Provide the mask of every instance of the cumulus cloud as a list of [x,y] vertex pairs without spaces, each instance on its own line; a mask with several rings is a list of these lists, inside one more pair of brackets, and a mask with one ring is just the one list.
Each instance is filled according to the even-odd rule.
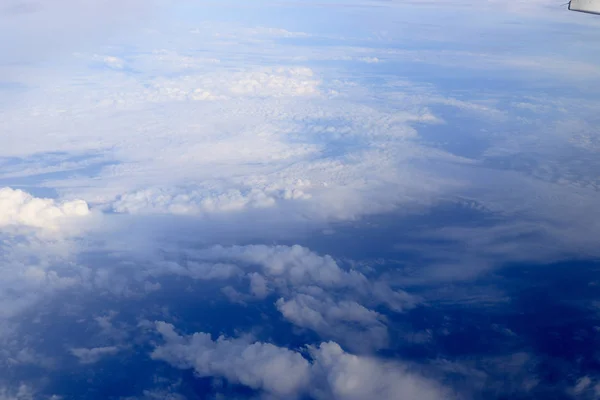
[[364,349],[381,348],[388,346],[388,334],[384,316],[377,312],[369,309],[354,301],[335,301],[330,298],[321,299],[305,294],[298,294],[288,300],[281,298],[276,302],[276,306],[285,318],[297,326],[312,330],[323,336],[347,343],[350,348]]
[[5,318],[13,318],[37,303],[39,299],[55,292],[81,284],[83,269],[73,261],[80,249],[73,239],[81,234],[80,224],[90,221],[90,210],[84,201],[73,201],[57,202],[51,199],[37,198],[19,190],[5,188],[0,190],[0,276],[0,323]]
[[91,212],[86,202],[81,200],[63,201],[35,197],[25,192],[4,187],[0,189],[0,277],[0,348],[0,359],[10,365],[33,364],[44,366],[52,364],[45,356],[36,354],[35,350],[19,338],[22,316],[39,305],[42,299],[52,299],[56,293],[82,286],[85,282],[85,269],[74,261],[80,249],[75,243],[82,233],[82,224],[91,222]]
[[238,383],[260,391],[276,398],[287,399],[309,395],[318,399],[356,400],[370,398],[386,399],[429,400],[452,397],[446,390],[436,383],[411,372],[405,367],[399,364],[366,357],[360,357],[347,353],[337,344],[333,342],[322,343],[319,347],[308,347],[309,359],[299,352],[267,343],[255,342],[244,339],[229,339],[223,336],[214,341],[208,333],[196,333],[190,336],[182,336],[177,333],[172,325],[162,322],[156,322],[156,328],[162,336],[165,343],[157,347],[152,353],[152,358],[165,361],[177,368],[192,369],[200,376],[223,377],[234,383]]
[[335,287],[341,288],[346,287],[351,287],[361,290],[363,286],[369,285],[367,279],[357,271],[346,271],[340,268],[334,259],[330,256],[321,256],[302,246],[281,246],[249,245],[247,246],[234,246],[230,247],[216,246],[204,250],[192,251],[190,255],[205,260],[226,260],[237,261],[247,264],[259,266],[263,274],[276,280],[278,284],[286,286],[317,285],[324,288]]
[[183,337],[177,334],[173,326],[163,322],[157,322],[156,327],[167,343],[155,349],[152,354],[152,358],[169,362],[179,368],[185,369],[192,368],[200,376],[213,376],[224,377],[233,382],[248,386],[254,389],[263,390],[280,398],[288,398],[296,396],[309,383],[309,363],[299,353],[266,343],[249,343],[243,340],[233,340],[222,337],[213,342],[209,333],[197,333],[189,337]]
[[89,216],[90,210],[86,202],[82,200],[77,200],[60,202],[50,199],[37,198],[25,192],[6,187],[0,189],[0,229],[5,228],[22,226],[38,228],[45,230],[55,231],[59,230],[62,224],[67,224],[74,219]]
[[99,361],[105,357],[114,355],[118,353],[120,349],[115,346],[107,346],[109,347],[85,348],[74,348],[70,350],[71,354],[78,358],[80,363],[85,364],[91,364],[95,363]]
[[[329,290],[352,291],[352,296],[368,297],[374,302],[384,304],[394,310],[399,311],[413,307],[418,299],[403,291],[393,289],[384,282],[373,278],[369,278],[359,271],[352,269],[343,268],[329,255],[320,255],[307,248],[298,245],[288,246],[246,245],[248,246],[216,246],[202,250],[191,250],[186,253],[192,258],[205,261],[210,260],[224,260],[238,264],[251,272],[257,267],[260,274],[266,279],[269,285],[277,288],[282,293],[293,293],[299,290],[316,293],[322,293]],[[252,280],[257,278],[255,272],[252,276]]]
[[[154,263],[146,274],[150,276],[174,275],[189,276],[195,279],[224,281],[223,293],[233,302],[257,301],[273,295],[276,308],[287,320],[298,327],[314,331],[322,337],[339,341],[350,348],[363,352],[386,347],[388,343],[388,335],[385,317],[369,307],[383,306],[394,312],[402,312],[415,306],[420,299],[401,290],[394,289],[376,277],[368,277],[359,271],[341,267],[330,255],[322,256],[302,246],[281,246],[250,245],[228,247],[216,246],[201,250],[185,250],[186,262],[167,261],[162,263]],[[247,292],[240,292],[239,278],[248,284]]]
[[409,372],[406,368],[396,363],[381,361],[375,358],[361,357],[347,353],[335,342],[322,343],[318,348],[312,348],[310,352],[314,360],[313,365],[318,377],[325,377],[326,385],[323,391],[317,389],[319,394],[315,397],[349,400],[355,400],[371,398],[388,399],[419,399],[423,400],[450,399],[454,397],[449,391],[444,390],[441,386],[414,373]]

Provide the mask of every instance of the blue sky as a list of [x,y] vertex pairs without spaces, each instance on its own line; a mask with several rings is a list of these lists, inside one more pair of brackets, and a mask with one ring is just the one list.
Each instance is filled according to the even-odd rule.
[[263,399],[465,399],[536,398],[595,399],[600,396],[599,307],[594,292],[597,282],[599,196],[600,18],[572,12],[550,1],[253,1],[107,1],[41,3],[9,0],[0,13],[0,53],[0,400],[105,398],[124,399],[258,398]]

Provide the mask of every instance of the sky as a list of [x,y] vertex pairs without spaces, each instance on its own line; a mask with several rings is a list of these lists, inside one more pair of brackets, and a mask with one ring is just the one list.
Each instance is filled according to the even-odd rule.
[[5,0],[0,9],[0,57],[0,400],[61,399],[340,399],[600,399],[600,130],[600,17],[567,11],[563,4],[547,0],[501,2],[496,0],[376,0],[268,1],[60,0],[52,2]]

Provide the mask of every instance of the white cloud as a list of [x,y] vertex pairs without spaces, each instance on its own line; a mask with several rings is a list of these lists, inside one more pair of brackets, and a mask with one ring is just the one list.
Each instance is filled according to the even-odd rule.
[[302,67],[297,68],[288,68],[266,69],[263,71],[257,71],[250,74],[233,75],[233,81],[228,88],[231,93],[238,95],[261,96],[278,97],[315,95],[319,93],[319,89],[320,82],[314,78],[314,73],[310,68]]
[[47,367],[54,362],[47,357],[36,353],[36,348],[22,340],[20,332],[23,314],[34,311],[42,299],[50,300],[58,293],[86,285],[86,268],[79,265],[75,260],[81,248],[77,242],[82,235],[96,222],[85,202],[80,200],[66,201],[58,201],[51,199],[37,198],[20,190],[3,187],[0,192],[0,281],[0,360],[8,366],[33,363],[38,366]]
[[[280,292],[285,294],[302,290],[308,292],[321,290],[326,292],[337,291],[343,292],[351,291],[352,296],[364,297],[373,302],[384,304],[393,310],[400,311],[414,306],[419,300],[405,292],[394,290],[384,282],[366,276],[357,270],[341,268],[335,260],[329,255],[322,256],[305,247],[297,245],[287,246],[248,245],[231,247],[217,246],[202,250],[190,250],[186,252],[192,259],[207,261],[223,260],[229,263],[236,263],[248,271],[258,267],[258,272],[269,282],[269,286],[277,287]],[[251,279],[256,279],[254,272]]]
[[[153,81],[152,85],[139,93],[134,90],[124,94],[129,97],[115,100],[142,103],[146,101],[163,102],[171,101],[218,100],[234,99],[238,97],[260,97],[279,98],[303,96],[314,96],[319,94],[321,82],[314,77],[314,73],[310,68],[302,67],[263,67],[244,71],[239,71],[207,72],[200,74],[194,73],[175,78],[158,78]],[[202,61],[206,63],[208,61],[202,59],[195,61],[185,59],[180,61],[183,66]],[[209,65],[214,64],[208,60]]]
[[[74,257],[76,250],[72,242],[61,237],[49,239],[47,235],[33,235],[21,234],[13,237],[11,233],[0,233],[0,275],[2,279],[0,283],[0,326],[10,321],[18,322],[21,315],[39,303],[42,298],[48,298],[57,292],[78,286],[83,280],[84,269],[74,263]],[[15,331],[9,331],[10,336]]]
[[[102,246],[89,248],[93,252],[120,254],[117,259],[102,263],[102,269],[88,263],[81,265],[75,261],[85,250],[68,241],[61,243],[33,237],[27,242],[12,243],[13,239],[2,243],[5,248],[2,266],[3,285],[12,288],[0,300],[1,310],[0,317],[14,318],[38,304],[41,298],[47,298],[66,289],[107,291],[116,296],[139,296],[161,289],[161,278],[168,276],[180,276],[198,280],[210,280],[212,285],[222,285],[223,293],[235,302],[256,302],[272,295],[273,304],[289,322],[299,327],[312,330],[326,339],[334,339],[352,348],[363,352],[388,346],[386,319],[369,308],[380,305],[397,312],[413,307],[419,300],[411,295],[352,269],[342,268],[331,256],[321,256],[301,246],[272,246],[258,245],[223,247],[216,246],[201,250],[178,246],[174,249],[164,248],[152,250],[140,257],[137,252],[145,253],[134,241],[127,239],[124,249]],[[125,339],[124,334],[111,324],[112,313],[96,319],[105,337]],[[78,351],[77,355],[93,357],[97,352]],[[32,252],[36,252],[38,258],[33,264],[29,258]],[[247,285],[244,291],[240,285]]]
[[109,347],[85,348],[72,348],[70,351],[74,356],[78,358],[80,363],[85,364],[91,364],[95,363],[99,361],[103,358],[108,356],[112,356],[118,353],[121,350],[115,346],[107,346]]
[[361,57],[357,59],[359,60],[359,61],[371,64],[380,63],[383,61],[376,57]]
[[258,36],[277,37],[291,38],[306,37],[311,36],[304,32],[295,32],[280,28],[264,27],[257,27],[255,28],[249,28],[242,31],[246,34],[253,34]]
[[78,200],[59,202],[50,199],[36,198],[25,192],[5,187],[0,189],[0,229],[5,229],[11,227],[26,226],[45,230],[56,231],[66,224],[78,218],[89,216],[90,210],[86,202],[82,200]]
[[313,365],[315,376],[326,378],[326,387],[318,391],[316,397],[325,399],[356,400],[374,398],[385,400],[400,399],[410,400],[414,399],[424,400],[453,399],[453,395],[434,382],[421,377],[417,373],[412,373],[405,367],[393,362],[386,362],[373,358],[356,356],[345,352],[340,346],[333,342],[321,343],[320,348],[312,348],[310,352],[314,360]]
[[107,56],[94,55],[93,59],[105,65],[110,68],[113,68],[119,70],[125,68],[126,64],[124,60],[118,57],[106,55]]
[[257,301],[271,294],[279,296],[274,305],[288,321],[299,327],[312,330],[324,338],[336,340],[353,349],[363,352],[388,347],[388,336],[386,318],[368,307],[382,305],[395,312],[402,312],[415,306],[421,300],[403,291],[394,289],[384,282],[355,270],[341,268],[333,258],[327,255],[321,256],[302,246],[281,246],[250,245],[228,247],[216,246],[202,250],[189,250],[185,252],[188,261],[184,263],[169,262],[155,264],[148,274],[155,276],[170,274],[190,276],[196,279],[227,279],[244,277],[248,284],[248,295],[226,283],[223,292],[232,302]]
[[[418,134],[410,124],[439,122],[417,96],[403,98],[401,109],[382,111],[356,100],[353,85],[335,84],[336,91],[353,95],[345,98],[328,95],[332,82],[325,82],[319,71],[305,66],[249,66],[243,69],[214,62],[203,56],[187,56],[171,51],[167,55],[150,53],[127,56],[128,68],[143,69],[141,73],[96,72],[75,82],[68,80],[57,86],[42,86],[43,97],[25,107],[5,110],[3,119],[17,134],[9,134],[0,156],[28,158],[40,153],[62,152],[93,157],[105,165],[93,176],[54,179],[43,183],[60,189],[61,193],[122,213],[203,215],[268,207],[279,209],[289,203],[295,203],[284,216],[306,215],[315,220],[352,219],[364,214],[389,210],[406,201],[426,198],[454,186],[453,181],[436,179],[411,160],[466,161],[439,151],[429,152],[418,143]],[[184,73],[171,73],[160,65],[163,56],[190,69]],[[29,176],[44,172],[45,168],[29,168]],[[334,154],[337,145],[352,151]],[[107,62],[117,65],[121,61],[110,58]],[[64,164],[63,173],[68,173],[70,165]],[[68,128],[63,123],[65,117],[71,121]],[[84,167],[80,162],[70,168]],[[161,115],[155,112],[160,103]]]
[[436,400],[442,398],[453,398],[448,392],[436,383],[411,372],[405,367],[399,364],[366,357],[355,356],[345,352],[340,346],[333,342],[323,343],[318,347],[309,348],[310,359],[305,358],[301,353],[267,343],[255,342],[244,339],[228,339],[222,336],[213,341],[210,335],[205,333],[196,333],[191,336],[179,336],[172,325],[158,321],[155,326],[166,342],[153,351],[152,358],[165,361],[177,368],[192,369],[200,376],[224,377],[232,382],[241,384],[263,392],[276,398],[287,399],[308,395],[318,399],[333,399],[346,400],[374,398],[389,400],[401,398],[407,400]]
[[276,302],[277,308],[285,318],[297,326],[313,330],[322,336],[346,343],[353,349],[368,350],[383,348],[388,345],[388,334],[384,316],[377,312],[366,308],[362,305],[354,301],[343,301],[336,302],[329,298],[321,299],[305,294],[298,294],[288,300],[281,298]]
[[274,194],[265,192],[258,189],[251,189],[245,192],[231,188],[228,192],[212,194],[208,192],[196,191],[186,191],[171,193],[161,190],[146,189],[138,192],[122,194],[112,205],[113,210],[120,213],[141,214],[164,214],[197,215],[228,212],[242,211],[248,208],[265,208],[273,206],[276,202]]
[[155,349],[152,354],[153,359],[166,361],[179,368],[185,369],[192,368],[200,376],[217,376],[226,378],[234,383],[238,383],[256,389],[263,390],[280,398],[289,398],[295,396],[308,384],[310,370],[309,363],[298,353],[266,343],[249,343],[243,340],[232,340],[221,337],[214,342],[209,334],[203,333],[197,333],[189,337],[178,336],[172,325],[162,322],[157,322],[156,327],[167,343]]
[[250,277],[250,290],[253,296],[259,298],[263,298],[267,296],[269,292],[268,282],[261,274],[257,273],[251,273],[247,275]]
[[237,261],[247,264],[259,266],[263,275],[273,279],[280,285],[295,287],[306,285],[317,285],[324,288],[341,288],[348,287],[360,290],[368,285],[368,281],[364,275],[354,271],[345,271],[340,268],[332,257],[319,255],[302,246],[280,246],[251,245],[230,247],[216,246],[205,250],[191,251],[191,255],[202,260],[220,260]]
[[[420,300],[371,274],[347,268],[335,260],[299,246],[217,246],[202,250],[178,249],[163,260],[165,241],[197,249],[220,241],[239,244],[242,230],[253,231],[243,243],[292,236],[297,226],[303,227],[422,205],[453,195],[465,182],[490,191],[485,200],[491,211],[521,211],[539,220],[555,214],[554,243],[569,243],[574,248],[596,248],[597,229],[563,229],[570,219],[594,220],[597,197],[578,191],[556,200],[565,189],[543,191],[526,179],[507,185],[478,167],[477,174],[497,188],[489,189],[454,166],[474,163],[435,148],[419,133],[422,125],[442,123],[434,107],[442,105],[500,121],[506,115],[499,111],[502,101],[441,96],[429,85],[390,85],[387,74],[399,64],[409,72],[415,63],[474,70],[479,74],[530,70],[568,83],[581,77],[600,77],[592,57],[558,60],[538,53],[524,56],[453,50],[450,39],[441,37],[446,50],[404,50],[393,41],[375,43],[385,21],[377,17],[375,29],[361,43],[374,43],[372,47],[345,46],[351,39],[338,36],[323,46],[310,45],[333,38],[286,29],[258,27],[223,32],[207,25],[191,36],[187,27],[162,20],[164,25],[133,34],[107,48],[86,48],[53,71],[32,65],[0,68],[17,72],[25,88],[15,101],[1,101],[0,118],[3,122],[0,178],[57,189],[63,200],[41,199],[10,188],[0,189],[0,346],[17,336],[13,327],[23,313],[59,291],[78,287],[123,296],[161,290],[161,279],[170,274],[224,285],[222,292],[235,302],[271,301],[287,321],[363,354],[388,344],[388,322],[377,310],[405,311]],[[404,392],[407,398],[440,398],[438,391],[397,364],[349,354],[331,342],[305,353],[240,339],[183,338],[162,327],[167,342],[160,356],[208,375],[220,376],[280,396],[301,393],[324,399],[389,398]],[[54,57],[58,49],[69,51],[97,35],[103,43],[109,28],[149,5],[136,1],[92,1],[84,7],[70,0],[60,0],[54,6],[39,2],[9,4],[1,13],[0,36],[14,38],[8,46],[0,44],[0,60],[23,61]],[[470,274],[464,262],[483,265],[491,259],[506,260],[506,253],[523,253],[524,244],[510,246],[493,241],[513,229],[513,225],[492,231],[451,229],[438,233],[441,239],[459,235],[471,250],[439,275]],[[96,208],[129,215],[108,216],[119,234],[103,232],[72,240],[71,225],[93,225],[89,203]],[[72,348],[84,364],[113,355],[120,347]],[[501,4],[494,0],[476,9],[545,8],[539,1]],[[592,123],[572,139],[587,149],[597,149]],[[96,321],[104,335],[118,335],[116,325],[102,316]],[[97,264],[77,255],[88,247],[108,258]],[[4,356],[25,362],[32,354],[7,347]],[[370,64],[385,62],[385,74],[375,75],[383,66],[340,63],[335,61],[354,61]],[[98,61],[111,68],[86,70],[91,61]],[[431,21],[432,30],[448,35],[439,21]],[[522,202],[533,194],[549,194],[527,205]],[[182,221],[194,227],[189,235],[178,230]],[[552,147],[554,135],[545,135],[544,144]],[[423,32],[408,30],[407,42]],[[457,41],[454,46],[463,49],[473,42]],[[47,235],[14,236],[39,230]],[[385,6],[414,7],[386,1]],[[497,136],[484,136],[497,147]],[[287,380],[274,380],[288,369]],[[120,241],[118,250],[106,243]],[[457,36],[474,32],[460,29]],[[161,220],[149,214],[168,215]],[[207,359],[193,357],[210,353]],[[515,152],[524,150],[520,141]]]

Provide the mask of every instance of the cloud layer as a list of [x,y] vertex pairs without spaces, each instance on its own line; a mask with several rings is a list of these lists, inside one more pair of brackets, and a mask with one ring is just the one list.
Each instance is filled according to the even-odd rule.
[[[0,44],[0,115],[0,400],[105,396],[133,400],[252,394],[271,399],[450,399],[454,394],[441,380],[467,398],[527,397],[544,385],[543,355],[532,354],[545,344],[513,322],[523,318],[522,298],[500,285],[510,279],[495,270],[511,262],[536,263],[598,256],[599,174],[598,95],[600,51],[597,25],[543,2],[451,1],[434,2],[356,1],[200,2],[61,0],[51,4],[10,0],[0,5],[0,36],[12,39]],[[597,393],[598,377],[580,365],[595,363],[593,352],[580,350],[597,338],[597,324],[583,295],[598,283],[587,277],[570,303],[585,304],[587,317],[568,317],[586,322],[572,335],[543,332],[570,343],[579,343],[571,354],[556,358],[573,370],[550,390],[590,399]],[[557,290],[542,302],[562,311]],[[543,313],[530,313],[530,319],[545,322]],[[118,384],[124,376],[135,385]],[[489,283],[489,269],[498,275]]]

